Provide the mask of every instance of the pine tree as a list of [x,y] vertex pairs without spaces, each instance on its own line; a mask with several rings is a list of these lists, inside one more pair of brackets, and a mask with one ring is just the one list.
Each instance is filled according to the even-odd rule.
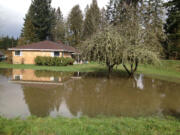
[[34,42],[38,41],[38,39],[35,33],[35,28],[33,24],[32,23],[31,15],[32,13],[31,14],[32,10],[32,6],[30,6],[30,7],[27,14],[26,15],[24,20],[24,24],[22,29],[21,32],[20,38],[19,40],[21,41],[18,41],[18,45],[23,45]]
[[32,0],[31,10],[32,8],[31,17],[32,23],[35,28],[35,34],[36,34],[38,39],[41,41],[41,40],[45,40],[49,37],[51,36],[50,33],[51,28],[52,26],[53,14],[53,10],[51,6],[51,0],[34,0],[33,2]]
[[80,42],[82,37],[82,33],[83,19],[82,11],[80,9],[79,5],[77,5],[73,7],[68,17],[68,23],[67,21],[68,27],[68,37],[71,45],[73,46],[77,46]]
[[56,11],[54,17],[55,15],[55,20],[54,25],[52,29],[53,40],[54,39],[56,41],[60,41],[64,43],[65,43],[65,25],[62,13],[59,7],[58,8]]
[[144,13],[144,18],[143,18],[145,26],[144,24],[144,26],[147,30],[148,28],[152,29],[149,31],[154,31],[155,36],[157,37],[162,44],[163,45],[165,41],[166,37],[164,32],[163,25],[164,11],[163,4],[163,0],[145,0],[143,3],[144,8],[142,9],[144,10],[140,11]]
[[84,23],[83,30],[83,38],[85,39],[91,36],[100,29],[100,23],[101,15],[100,10],[99,8],[96,0],[93,0],[91,5],[90,6],[89,10],[88,8],[87,10]]
[[125,15],[126,13],[126,8],[131,7],[138,8],[140,2],[141,4],[142,0],[110,0],[108,6],[107,4],[106,17],[107,19],[110,24],[116,25],[122,21],[124,20],[122,19],[127,19]]
[[52,30],[54,16],[53,9],[51,6],[51,0],[32,0],[32,2],[28,12],[26,15],[24,24],[21,35],[21,39],[23,39],[25,43],[29,43],[39,41],[45,40],[52,37],[51,28]]
[[35,33],[35,27],[33,25],[29,14],[27,14],[25,20],[24,18],[25,23],[24,21],[24,26],[22,30],[22,34],[21,37],[23,37],[25,42],[24,44],[30,43],[38,41],[37,36]]
[[105,8],[102,8],[100,12],[101,13],[100,20],[100,30],[103,30],[107,25],[108,24],[106,16],[106,12]]
[[168,2],[164,5],[166,6],[168,11],[167,15],[168,17],[166,21],[165,28],[166,33],[168,37],[169,43],[167,48],[168,52],[168,54],[171,58],[172,57],[180,59],[180,1],[178,0],[172,0]]

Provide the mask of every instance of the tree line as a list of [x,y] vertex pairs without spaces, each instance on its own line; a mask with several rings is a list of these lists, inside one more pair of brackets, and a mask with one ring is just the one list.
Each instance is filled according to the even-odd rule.
[[[81,10],[79,5],[75,5],[71,10],[67,18],[64,18],[60,8],[56,9],[51,6],[51,0],[33,0],[26,15],[24,19],[24,24],[21,33],[21,35],[18,40],[18,45],[23,45],[44,40],[60,41],[68,45],[72,45],[73,46],[82,49],[81,45],[87,48],[86,45],[87,41],[93,41],[94,37],[97,37],[102,34],[107,34],[109,31],[112,35],[115,32],[114,37],[127,39],[125,43],[126,47],[130,44],[135,44],[140,43],[146,39],[148,39],[145,46],[148,47],[156,46],[158,42],[158,47],[154,50],[161,50],[160,56],[169,59],[180,59],[180,0],[171,0],[165,3],[163,0],[110,0],[106,8],[101,9],[99,8],[96,0],[92,0],[92,3],[85,8],[84,12]],[[8,42],[8,45],[4,44],[2,48],[6,48],[11,47],[12,43]],[[129,55],[130,51],[127,51],[126,54]],[[113,29],[117,29],[113,33]],[[120,35],[122,37],[115,37]],[[167,14],[164,12],[167,11]]]
[[51,7],[51,0],[33,0],[31,4],[28,12],[24,20],[24,23],[18,45],[25,44],[45,40],[60,41],[66,44],[72,45],[72,46],[76,47],[82,43],[87,38],[96,32],[103,24],[103,18],[102,14],[106,11],[103,8],[101,13],[96,0],[93,0],[91,5],[86,7],[85,12],[85,16],[81,10],[79,5],[75,5],[71,10],[66,20],[65,18],[64,18],[60,8],[55,9]]
[[[166,58],[180,59],[180,42],[179,38],[180,26],[180,16],[179,9],[180,5],[178,0],[171,0],[165,4],[163,0],[110,0],[105,11],[104,7],[103,10],[99,8],[96,0],[92,0],[92,3],[86,7],[84,12],[80,9],[79,5],[75,5],[71,10],[67,18],[65,20],[59,6],[58,10],[51,7],[51,0],[32,0],[29,10],[24,20],[24,24],[20,38],[18,44],[21,45],[48,39],[54,41],[60,41],[64,43],[72,46],[77,47],[83,44],[83,42],[90,38],[95,34],[100,31],[101,31],[106,27],[112,25],[116,26],[124,21],[122,20],[128,19],[125,13],[127,5],[133,5],[136,10],[133,12],[139,12],[138,10],[145,10],[141,12],[143,17],[146,24],[150,23],[156,36],[160,41],[163,48],[164,52]],[[164,10],[167,10],[167,19],[166,23],[164,22],[165,18]],[[137,4],[144,5],[144,9],[140,8],[141,7]]]
[[5,50],[9,48],[11,48],[17,46],[18,40],[18,39],[13,38],[15,37],[4,36],[6,37],[2,36],[4,37],[0,37],[0,49],[5,49]]

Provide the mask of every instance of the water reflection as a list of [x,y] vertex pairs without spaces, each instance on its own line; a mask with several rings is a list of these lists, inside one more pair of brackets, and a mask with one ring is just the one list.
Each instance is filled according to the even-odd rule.
[[[21,116],[25,117],[29,115],[34,115],[43,117],[46,116],[56,117],[58,115],[66,117],[79,117],[82,115],[86,115],[92,117],[99,115],[114,116],[141,116],[158,115],[162,115],[166,114],[179,116],[180,112],[180,100],[179,96],[180,92],[180,84],[148,78],[147,78],[142,75],[137,75],[134,79],[115,77],[108,79],[102,76],[97,77],[93,77],[93,74],[78,74],[79,76],[72,76],[77,74],[71,73],[50,72],[44,71],[22,70],[12,70],[12,81],[15,75],[20,75],[23,77],[17,78],[15,83],[8,82],[7,78],[3,75],[0,76],[0,114],[9,117]],[[59,78],[59,81],[56,80],[55,82],[61,82],[63,85],[54,85],[54,83],[47,83],[52,81],[52,77]],[[26,82],[45,82],[43,83],[17,83],[19,79]],[[81,80],[79,77],[81,75]]]
[[27,70],[13,69],[12,75],[13,81],[25,81],[29,82],[27,81],[43,82],[60,82],[62,81],[61,77],[47,76],[40,76],[36,75],[37,73],[37,71],[33,70]]
[[135,75],[134,77],[135,81],[136,79],[137,87],[142,90],[144,89],[143,78],[143,74],[140,74],[138,78],[138,75]]
[[0,74],[0,113],[3,117],[4,116],[11,118],[15,117],[20,116],[23,118],[29,116],[30,114],[28,106],[24,101],[24,96],[21,85],[14,84],[8,83],[8,79],[4,76],[1,76]]

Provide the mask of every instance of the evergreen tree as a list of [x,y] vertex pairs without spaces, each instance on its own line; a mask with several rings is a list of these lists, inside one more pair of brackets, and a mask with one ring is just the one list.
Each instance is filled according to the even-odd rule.
[[15,47],[17,44],[17,40],[19,39],[14,39],[14,37],[4,36],[6,37],[0,37],[0,49],[4,49],[5,50],[9,48]]
[[166,38],[163,27],[164,10],[163,5],[163,0],[146,0],[143,2],[143,6],[144,6],[142,11],[140,12],[144,13],[144,16],[142,20],[145,23],[143,24],[145,28],[151,30],[149,31],[154,32],[155,36],[155,38],[157,38],[163,47],[166,39]]
[[46,38],[50,37],[50,31],[52,26],[53,14],[52,10],[53,10],[51,6],[51,0],[34,0],[33,2],[32,0],[32,5],[30,6],[32,6],[31,10],[32,8],[31,17],[32,23],[35,28],[35,33],[37,36],[37,37],[40,41],[43,40],[48,39]]
[[91,36],[100,29],[100,25],[101,17],[100,9],[99,8],[96,0],[93,0],[91,5],[90,6],[89,10],[88,8],[85,16],[85,18],[83,31],[83,35],[84,39],[85,39]]
[[45,40],[52,37],[51,32],[51,30],[53,26],[54,13],[52,12],[54,11],[52,7],[51,6],[51,0],[32,0],[32,2],[28,12],[25,19],[24,26],[22,30],[21,37],[22,38],[24,39],[25,43],[30,43],[32,42]]
[[168,2],[164,5],[166,6],[168,11],[167,15],[168,17],[166,21],[165,27],[166,33],[168,37],[169,41],[168,46],[166,48],[168,52],[168,56],[180,59],[180,1],[178,0],[172,0]]
[[110,24],[116,25],[117,24],[125,18],[127,17],[125,16],[124,16],[127,7],[132,6],[138,8],[137,5],[138,7],[138,3],[143,2],[140,0],[110,0],[109,4],[107,6],[106,17]]
[[24,39],[24,43],[22,44],[26,44],[38,41],[37,35],[35,33],[35,28],[33,24],[32,23],[30,14],[27,14],[24,20],[24,25],[22,30],[21,37],[22,38]]
[[100,30],[102,30],[106,27],[108,23],[107,22],[106,16],[106,12],[105,8],[102,8],[100,12],[101,13],[100,20]]
[[79,5],[77,5],[73,7],[68,17],[68,23],[67,21],[68,27],[68,37],[71,45],[75,46],[79,44],[81,40],[82,36],[82,30],[83,22],[83,18],[82,11],[80,9]]
[[59,7],[58,8],[55,13],[55,18],[54,27],[52,28],[52,32],[53,38],[55,41],[59,41],[59,40],[63,42],[64,44],[65,42],[65,25],[62,13]]

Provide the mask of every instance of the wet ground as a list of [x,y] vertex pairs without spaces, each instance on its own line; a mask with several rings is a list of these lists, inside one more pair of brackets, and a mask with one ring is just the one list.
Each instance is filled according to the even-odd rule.
[[76,117],[84,116],[95,117],[100,115],[107,116],[144,116],[159,115],[157,116],[165,115],[180,116],[180,84],[146,77],[143,75],[136,75],[134,78],[122,77],[118,75],[113,76],[109,79],[104,75],[93,73],[77,73],[40,71],[28,70],[8,69],[0,69],[0,115],[8,118],[19,117],[25,118],[26,117],[32,115],[43,117],[48,116],[57,117],[55,116]]

